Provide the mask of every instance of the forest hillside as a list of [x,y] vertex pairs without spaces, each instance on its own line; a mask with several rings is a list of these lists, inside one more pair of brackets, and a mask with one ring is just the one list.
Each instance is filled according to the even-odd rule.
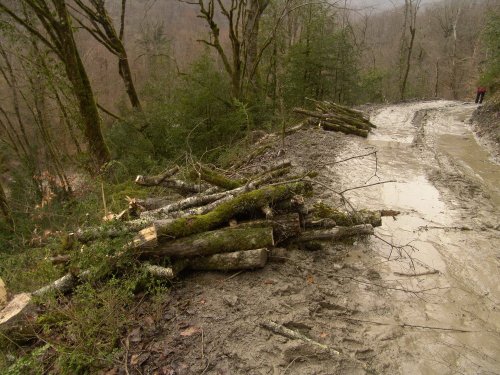
[[[378,178],[377,151],[351,146],[372,136],[380,126],[371,119],[395,102],[402,114],[407,109],[418,124],[424,112],[453,106],[451,115],[470,119],[478,86],[486,89],[484,105],[472,116],[478,135],[488,137],[493,148],[498,147],[500,95],[500,0],[309,1],[303,0],[0,0],[0,366],[0,373],[94,373],[120,367],[117,362],[129,361],[128,349],[138,342],[126,332],[143,317],[142,302],[159,314],[176,277],[184,270],[234,270],[259,268],[289,245],[308,250],[322,248],[317,242],[371,236],[383,217],[396,217],[399,213],[386,207],[355,210],[344,194],[359,187],[336,187],[337,205],[321,201],[317,194],[333,189],[334,174],[325,181],[319,173],[345,159],[375,157],[375,171],[361,187],[395,182]],[[15,315],[1,310],[18,302]],[[431,100],[434,104],[412,107],[413,102]],[[268,324],[287,338],[294,334]],[[237,304],[230,295],[224,304],[233,307]],[[182,331],[187,338],[200,331]],[[140,367],[142,357],[138,353],[134,364]],[[423,148],[417,138],[412,145]],[[128,364],[119,371],[128,373]]]

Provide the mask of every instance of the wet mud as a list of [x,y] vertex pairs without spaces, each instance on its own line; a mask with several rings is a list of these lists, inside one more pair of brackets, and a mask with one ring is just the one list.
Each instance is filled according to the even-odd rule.
[[[264,270],[232,274],[212,273],[192,273],[175,284],[159,309],[152,311],[147,303],[137,312],[139,324],[128,335],[128,373],[160,374],[500,374],[500,229],[499,225],[500,167],[489,159],[485,150],[475,140],[467,123],[475,106],[451,101],[429,101],[383,107],[373,111],[372,120],[378,127],[367,140],[314,129],[299,131],[285,139],[285,154],[300,171],[317,169],[321,183],[316,200],[341,205],[339,191],[352,187],[344,195],[355,208],[399,210],[401,215],[385,218],[375,237],[337,244],[327,244],[320,250],[309,252],[289,247],[286,262],[269,264]],[[273,320],[339,352],[335,354],[316,345],[278,335],[263,328],[261,322]],[[276,158],[279,145],[256,161],[256,168]],[[367,156],[338,163],[343,159],[357,155]],[[122,365],[115,372],[125,373]]]

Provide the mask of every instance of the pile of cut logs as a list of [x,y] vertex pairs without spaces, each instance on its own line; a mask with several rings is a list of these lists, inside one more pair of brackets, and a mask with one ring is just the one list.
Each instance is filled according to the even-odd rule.
[[361,112],[330,102],[324,101],[320,102],[315,100],[316,111],[307,110],[302,108],[295,108],[292,110],[296,113],[308,116],[306,121],[311,125],[321,126],[325,130],[341,132],[345,134],[351,134],[360,136],[366,138],[371,129],[377,127],[365,118]]
[[[183,172],[185,179],[175,178],[181,173],[178,166],[156,176],[137,176],[136,183],[145,186],[165,186],[182,194],[184,198],[173,201],[164,197],[129,200],[129,209],[114,217],[118,220],[129,219],[117,226],[104,225],[100,227],[80,230],[73,234],[74,239],[84,243],[100,238],[116,237],[128,233],[137,233],[132,241],[115,258],[131,252],[148,261],[144,266],[146,271],[158,277],[168,279],[175,278],[183,269],[228,271],[263,268],[269,260],[282,260],[286,258],[286,247],[294,243],[301,248],[311,249],[322,241],[333,241],[352,236],[373,234],[373,227],[381,224],[381,213],[373,211],[343,212],[321,204],[309,208],[305,199],[312,194],[313,181],[307,175],[287,177],[291,170],[291,161],[283,160],[248,178],[230,178],[218,171],[205,165],[197,164],[188,172]],[[71,273],[33,293],[25,293],[15,296],[0,313],[0,331],[19,319],[20,313],[27,314],[33,310],[32,296],[41,296],[50,291],[67,292],[89,274],[88,270],[76,275]],[[164,261],[167,256],[170,260],[171,267],[161,267],[154,264],[158,260]]]

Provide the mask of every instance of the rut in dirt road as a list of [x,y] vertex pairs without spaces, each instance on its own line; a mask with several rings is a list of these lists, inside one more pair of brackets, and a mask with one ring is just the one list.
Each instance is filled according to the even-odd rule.
[[[370,118],[378,128],[368,140],[368,145],[377,150],[377,172],[368,183],[380,180],[396,179],[397,183],[380,185],[348,193],[348,197],[359,206],[375,209],[389,207],[403,212],[396,219],[385,218],[382,227],[375,231],[382,240],[373,239],[370,248],[389,261],[376,265],[372,254],[360,250],[351,257],[351,267],[370,268],[381,282],[391,283],[416,293],[362,289],[352,295],[362,312],[356,318],[365,339],[378,348],[377,361],[386,362],[388,367],[396,360],[399,372],[405,374],[455,374],[500,373],[500,276],[499,272],[500,262],[500,166],[489,160],[489,155],[476,141],[468,126],[468,122],[476,105],[445,101],[432,101],[390,106],[381,109]],[[362,185],[372,173],[368,164],[354,160],[335,172],[341,176],[339,185]],[[365,153],[367,144],[352,140],[349,147],[353,153]],[[406,246],[391,249],[385,241]],[[394,332],[380,341],[381,333]]]

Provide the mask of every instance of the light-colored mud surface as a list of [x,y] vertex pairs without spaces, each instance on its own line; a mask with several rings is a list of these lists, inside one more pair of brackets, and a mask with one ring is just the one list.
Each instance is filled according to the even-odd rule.
[[[341,205],[337,192],[348,188],[379,183],[367,188],[350,190],[343,195],[357,208],[401,210],[400,216],[385,218],[375,237],[350,243],[329,245],[313,253],[290,247],[287,262],[270,264],[263,270],[236,274],[192,273],[175,285],[160,311],[151,311],[146,303],[138,312],[140,324],[128,335],[128,373],[166,374],[500,374],[500,210],[500,166],[491,162],[482,147],[476,143],[467,124],[475,106],[456,102],[432,101],[382,107],[373,113],[372,120],[378,127],[368,140],[315,130],[304,130],[287,137],[285,157],[290,158],[298,170],[317,169],[320,173],[316,200]],[[266,320],[276,321],[340,352],[337,356],[314,345],[280,336],[266,330],[259,325]],[[256,162],[264,164],[277,154],[272,150]],[[340,159],[374,152],[378,153],[340,163]]]

